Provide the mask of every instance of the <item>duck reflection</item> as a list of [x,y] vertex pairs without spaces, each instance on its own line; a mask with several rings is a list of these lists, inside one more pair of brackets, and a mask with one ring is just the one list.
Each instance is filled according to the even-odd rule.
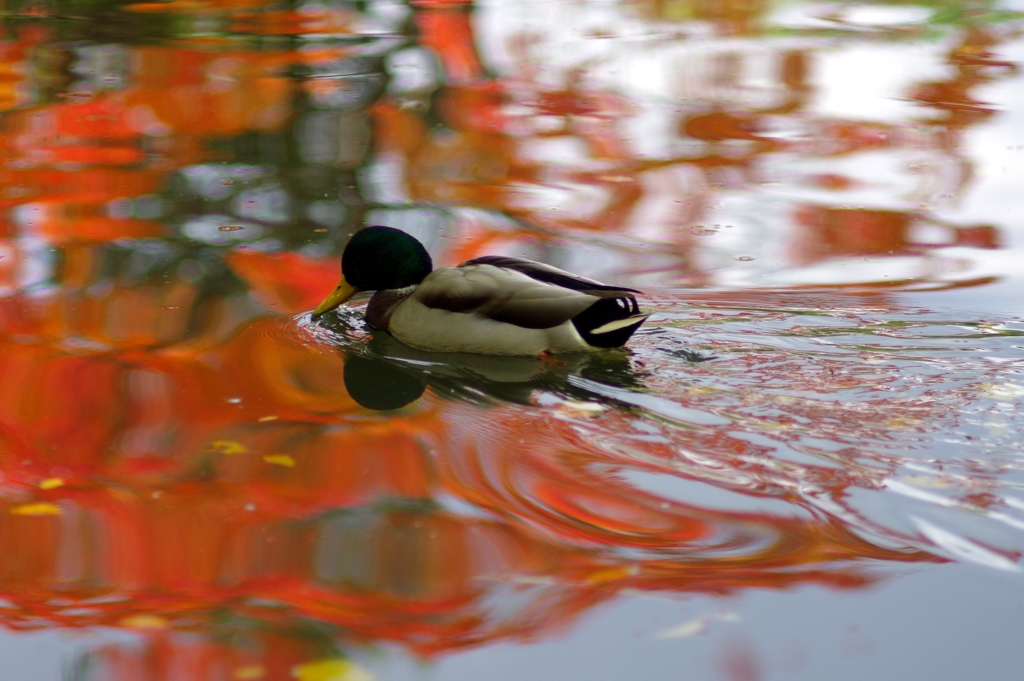
[[[375,333],[366,344],[347,342],[342,347],[344,358],[344,385],[351,398],[362,407],[379,411],[394,410],[410,405],[422,396],[428,387],[439,397],[482,404],[496,401],[530,405],[538,390],[577,400],[599,399],[606,403],[609,398],[572,381],[570,377],[583,377],[603,385],[630,390],[638,390],[646,373],[636,368],[628,351],[618,349],[596,354],[560,355],[556,357],[504,357],[458,353],[440,353],[423,351],[404,345],[386,333]],[[346,337],[350,330],[346,318],[336,317],[326,322],[331,330]]]
[[[293,317],[256,320],[217,345],[165,356],[60,355],[57,350],[10,342],[2,346],[8,359],[0,408],[9,450],[2,461],[8,496],[0,511],[0,625],[14,629],[115,627],[145,636],[147,647],[113,644],[89,653],[81,681],[183,677],[200,679],[243,678],[319,678],[316,671],[345,669],[345,650],[368,642],[396,643],[422,656],[513,639],[545,636],[622,593],[724,593],[753,588],[792,588],[806,583],[853,590],[879,578],[872,566],[937,560],[928,553],[862,538],[856,525],[815,513],[787,491],[810,481],[837,499],[863,478],[834,472],[833,466],[749,465],[753,454],[727,435],[732,427],[669,429],[624,409],[608,409],[593,419],[551,409],[522,409],[540,389],[583,398],[602,385],[633,396],[649,379],[626,353],[551,360],[420,353],[384,335],[364,337],[341,316],[334,336],[309,342]],[[701,491],[713,488],[759,504],[752,512],[702,502]],[[418,408],[367,420],[341,387],[344,383],[366,409],[388,409],[423,399]],[[679,476],[680,451],[695,451],[720,464]],[[661,482],[687,485],[685,494],[663,493]],[[118,418],[102,421],[88,408],[97,404]],[[52,368],[17,372],[12,365]]]
[[381,411],[398,409],[408,405],[421,397],[426,388],[426,380],[403,371],[398,365],[390,363],[382,358],[350,355],[345,359],[344,376],[345,387],[349,394],[357,403],[366,408]]

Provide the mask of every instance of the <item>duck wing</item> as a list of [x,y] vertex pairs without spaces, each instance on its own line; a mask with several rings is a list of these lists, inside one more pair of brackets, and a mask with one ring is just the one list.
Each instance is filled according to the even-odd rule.
[[[507,258],[479,258],[456,267],[439,268],[430,274],[415,290],[414,298],[428,308],[475,315],[529,329],[550,329],[566,323],[604,298],[630,297],[631,290],[607,286],[560,270],[529,261]],[[494,264],[495,260],[515,262],[517,268]],[[525,265],[532,266],[529,273],[523,271]],[[533,273],[539,273],[548,280],[535,277]]]
[[546,264],[526,259],[502,256],[482,256],[462,263],[459,268],[471,267],[477,265],[488,265],[521,273],[534,280],[571,290],[584,292],[602,298],[621,297],[625,294],[638,294],[642,291],[625,287],[606,285],[591,279],[574,274]]
[[[609,285],[536,261],[506,256],[485,256],[463,262],[459,268],[480,265],[490,265],[523,274],[536,281],[586,294],[596,300],[570,318],[576,329],[588,344],[599,347],[616,347],[625,343],[632,334],[650,314],[641,311],[633,294],[643,294],[638,290],[626,287]],[[518,301],[514,301],[501,312],[510,317],[515,314]],[[521,311],[528,319],[536,313],[531,305],[524,305]]]

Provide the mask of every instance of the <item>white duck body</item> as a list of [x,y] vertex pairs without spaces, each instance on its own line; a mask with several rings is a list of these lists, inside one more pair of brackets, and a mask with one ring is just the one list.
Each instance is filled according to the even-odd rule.
[[[589,352],[617,346],[622,342],[603,343],[602,339],[625,334],[623,341],[648,317],[637,308],[632,289],[608,286],[543,264],[520,259],[490,256],[469,261],[457,267],[443,267],[433,271],[418,286],[376,293],[367,311],[367,319],[371,325],[389,331],[395,338],[412,347],[435,352],[461,352],[500,355],[526,355]],[[599,307],[603,314],[585,313],[603,299],[611,299]]]

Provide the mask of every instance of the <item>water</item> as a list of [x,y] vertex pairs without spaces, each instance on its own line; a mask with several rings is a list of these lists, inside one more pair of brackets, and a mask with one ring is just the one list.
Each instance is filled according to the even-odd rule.
[[[1021,301],[1024,7],[1010,3],[528,2],[236,2],[84,3],[8,2],[0,26],[0,639],[6,677],[62,681],[284,679],[311,681],[514,679],[1008,679],[1018,675],[1024,516],[1024,305]],[[362,326],[363,300],[314,324],[307,313],[334,287],[347,238],[366,224],[392,224],[421,238],[439,265],[492,253],[522,256],[642,290],[652,316],[626,349],[584,357],[504,358],[419,352]]]

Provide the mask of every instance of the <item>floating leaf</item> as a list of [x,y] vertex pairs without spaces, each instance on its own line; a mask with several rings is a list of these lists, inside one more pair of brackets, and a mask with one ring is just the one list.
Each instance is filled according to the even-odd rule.
[[260,665],[246,665],[235,670],[232,675],[232,678],[241,681],[245,681],[262,678],[266,675],[266,671],[264,667]]
[[882,425],[890,430],[901,431],[910,430],[921,425],[923,423],[918,419],[899,417],[894,417],[882,421]]
[[558,410],[575,416],[587,416],[599,414],[605,411],[607,407],[601,404],[594,402],[572,400],[568,400],[558,405]]
[[58,488],[64,485],[66,483],[62,478],[56,477],[44,480],[39,484],[39,488],[43,490],[49,490]]
[[240,443],[236,441],[226,440],[219,440],[212,442],[208,447],[215,450],[219,453],[229,455],[248,453],[248,449]]
[[347,660],[341,659],[323,659],[296,666],[292,670],[292,676],[301,681],[372,681],[373,677],[361,667]]
[[267,422],[277,420],[279,417],[275,415],[267,415],[269,416],[260,417],[257,422]]
[[263,460],[268,463],[288,467],[295,467],[295,461],[291,456],[284,454],[276,454],[274,455],[268,455],[263,457]]
[[120,621],[121,626],[136,629],[160,629],[165,628],[168,624],[167,620],[160,616],[149,614],[137,614],[125,618]]
[[656,637],[660,639],[685,638],[706,633],[708,617],[701,617],[671,628],[657,634]]
[[706,634],[710,621],[717,619],[723,622],[732,623],[740,622],[742,618],[735,613],[729,612],[721,612],[714,615],[707,615],[699,617],[661,632],[656,635],[657,638],[662,639],[683,638]]
[[245,228],[241,225],[224,225],[219,227],[218,226],[219,231],[225,232],[242,230]]
[[586,582],[591,583],[598,583],[616,581],[621,580],[635,575],[639,572],[634,565],[627,567],[620,567],[598,570],[593,572],[586,576]]
[[39,502],[20,505],[12,508],[10,512],[16,515],[40,516],[49,515],[58,515],[62,512],[59,506],[55,504],[43,502]]

